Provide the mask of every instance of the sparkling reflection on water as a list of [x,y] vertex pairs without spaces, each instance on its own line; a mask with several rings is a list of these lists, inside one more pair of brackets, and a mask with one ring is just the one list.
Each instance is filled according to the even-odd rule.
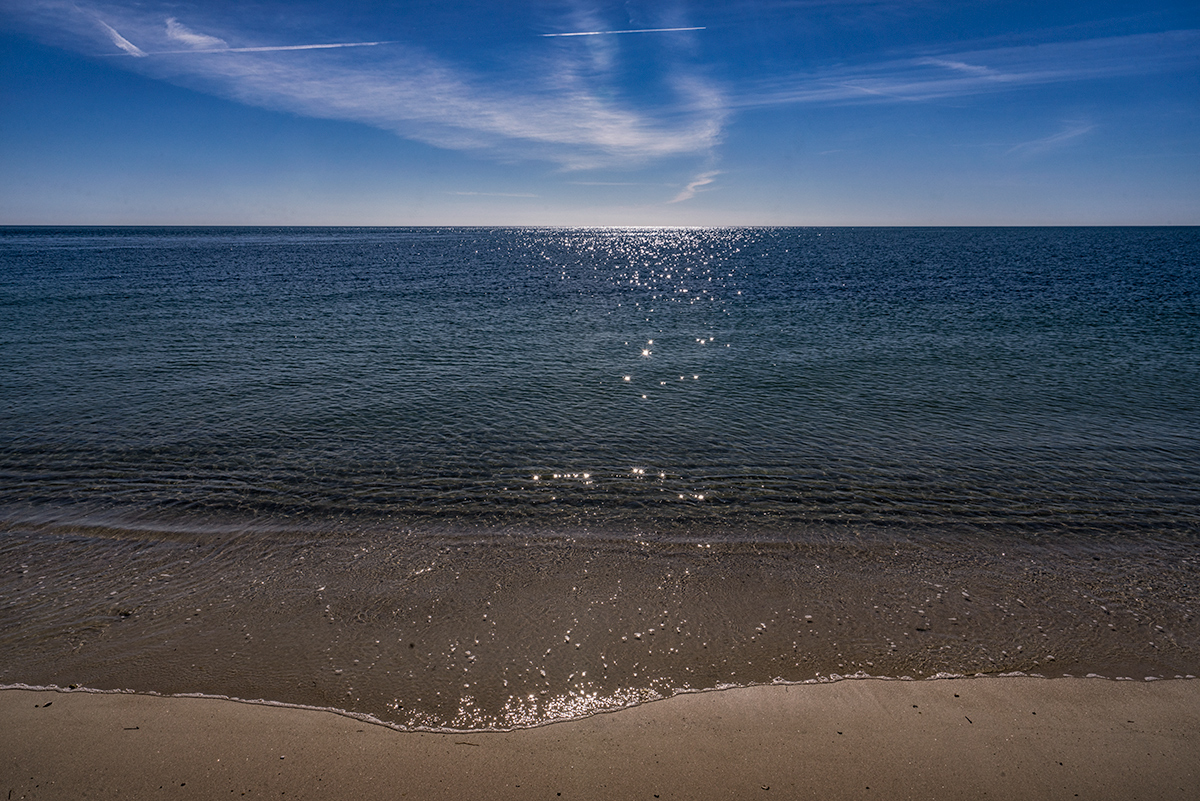
[[1196,526],[1197,490],[1196,234],[1189,229],[888,230],[884,229],[367,229],[74,229],[62,231],[6,229],[2,242],[6,419],[1,432],[5,501],[198,512],[499,522],[610,521],[780,517],[785,521]]
[[[1064,671],[1194,673],[1195,543],[1200,521],[1199,234],[1185,229],[20,229],[0,229],[0,392],[0,502],[6,563],[20,565],[3,579],[7,661],[0,681],[73,676],[94,686],[225,693],[363,710],[406,725],[517,726],[684,689],[859,672],[886,675],[1046,669],[1029,654],[1032,636],[1051,638]],[[638,617],[661,603],[667,616],[655,625]]]

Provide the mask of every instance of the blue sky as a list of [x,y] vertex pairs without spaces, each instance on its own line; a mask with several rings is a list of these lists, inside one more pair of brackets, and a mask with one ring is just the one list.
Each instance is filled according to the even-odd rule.
[[677,225],[1200,224],[1200,3],[1186,2],[1109,3],[764,0],[420,2],[93,2],[89,0],[0,0],[0,224]]

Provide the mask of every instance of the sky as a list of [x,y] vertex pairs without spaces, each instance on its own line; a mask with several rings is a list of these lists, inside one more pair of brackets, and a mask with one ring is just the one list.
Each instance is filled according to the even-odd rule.
[[986,0],[615,0],[230,1],[94,0],[0,0],[0,224],[295,225],[1200,225],[1200,2],[990,2]]

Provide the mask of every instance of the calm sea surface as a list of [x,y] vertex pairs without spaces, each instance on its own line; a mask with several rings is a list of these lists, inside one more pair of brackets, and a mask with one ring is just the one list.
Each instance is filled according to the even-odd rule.
[[0,682],[216,695],[336,708],[406,727],[470,729],[535,725],[687,691],[762,682],[1009,672],[1168,678],[1200,672],[1200,230],[1139,228],[980,229],[0,228]]

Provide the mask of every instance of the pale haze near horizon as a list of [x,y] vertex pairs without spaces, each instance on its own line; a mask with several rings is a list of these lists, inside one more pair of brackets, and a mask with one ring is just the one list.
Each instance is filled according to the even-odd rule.
[[1200,9],[1193,3],[837,2],[769,0],[671,2],[247,3],[0,1],[0,224],[339,225],[1011,225],[1200,224]]

